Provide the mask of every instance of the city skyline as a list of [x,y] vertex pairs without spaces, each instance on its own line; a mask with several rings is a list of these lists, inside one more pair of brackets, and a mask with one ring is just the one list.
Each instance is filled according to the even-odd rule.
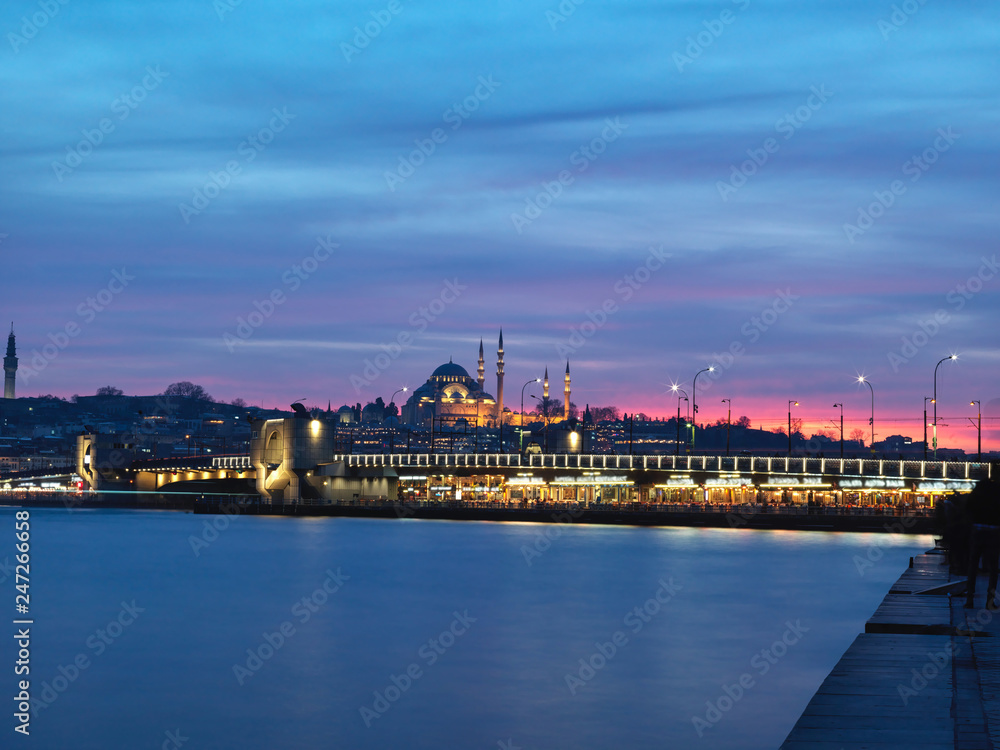
[[[718,387],[715,378],[726,369],[724,357],[697,373],[707,375],[701,382],[701,399],[689,382],[671,383],[666,391],[667,400],[677,405],[684,421],[695,421],[700,427],[730,420],[734,423],[744,417],[749,418],[753,428],[787,433],[786,425],[792,426],[792,432],[807,438],[820,434],[839,440],[839,422],[844,401],[831,404],[831,417],[810,409],[813,405],[793,400],[787,401],[787,416],[776,416],[775,405],[765,403],[760,399],[748,399],[755,409],[762,409],[765,413],[742,411],[738,400],[737,411],[732,412],[732,397],[717,399]],[[868,446],[872,441],[872,425],[870,415],[875,417],[875,442],[879,443],[888,437],[900,435],[912,438],[914,443],[922,442],[923,417],[883,417],[875,412],[874,390],[867,376],[855,376],[850,382],[859,388],[866,385],[873,398],[868,403],[871,410],[852,411],[849,405],[843,412],[843,437],[847,440],[859,440]],[[972,400],[968,405],[975,408],[975,417],[963,414],[957,418],[951,413],[939,408],[938,421],[939,448],[963,448],[968,452],[977,450],[984,440],[983,453],[995,450],[992,446],[991,424],[997,417],[984,413],[981,400]],[[382,371],[380,364],[392,361],[387,353],[383,359],[367,360],[363,374],[368,374],[374,395],[358,400],[306,396],[296,400],[322,411],[324,398],[329,406],[336,400],[334,407],[371,404],[379,397],[387,404],[402,392],[398,406],[402,410],[417,392],[423,392],[422,382],[415,387],[407,384],[395,389],[391,396],[378,392],[374,386]],[[618,407],[623,417],[638,410],[623,408],[617,403],[578,402],[574,399],[571,403],[577,417],[588,407]],[[933,450],[934,401],[928,396],[923,404],[927,410],[927,436],[928,450]],[[546,366],[542,376],[524,381],[522,390],[529,387],[548,398],[548,391],[542,384],[550,382]],[[669,407],[664,410],[647,411],[639,409],[639,413],[653,421],[668,421],[677,416],[677,411]],[[272,409],[289,410],[289,404],[250,401],[246,405]],[[528,393],[528,400],[524,407],[525,414],[536,412],[540,403],[536,393]],[[482,341],[480,341],[478,371],[482,378],[486,368]],[[471,380],[470,371],[450,357],[438,367],[458,365]],[[558,413],[552,415],[552,420],[562,419],[564,404],[557,395],[553,399],[559,406]],[[505,412],[514,415],[520,413],[520,403],[505,405]],[[941,359],[937,364],[957,364],[960,358],[955,355]],[[564,388],[568,388],[569,365],[567,361]],[[124,396],[148,396],[156,393],[129,393]],[[231,399],[219,398],[208,392],[209,397],[225,403]],[[726,405],[718,416],[716,401]],[[977,433],[977,423],[982,418],[982,436]],[[479,413],[485,420],[489,407],[485,407]],[[88,393],[73,393],[74,397],[92,395]],[[961,428],[953,429],[954,421],[961,423]],[[970,442],[967,433],[969,427],[973,428]],[[697,418],[692,420],[696,400]],[[988,403],[987,408],[998,405]],[[16,369],[8,372],[12,376]]]
[[[217,398],[285,407],[296,398],[362,403],[420,383],[450,356],[472,373],[479,339],[505,329],[509,408],[520,382],[572,362],[574,401],[667,417],[677,412],[668,388],[716,362],[723,376],[697,399],[702,422],[726,416],[722,397],[758,425],[782,422],[787,399],[797,400],[806,425],[826,426],[844,401],[846,420],[867,423],[871,396],[855,379],[865,374],[875,390],[876,433],[921,436],[922,399],[932,395],[934,365],[953,352],[961,357],[938,372],[942,444],[974,448],[973,401],[982,402],[984,446],[997,445],[996,336],[995,184],[981,168],[1000,150],[995,127],[998,85],[990,74],[998,27],[981,21],[992,5],[959,10],[923,5],[899,17],[890,4],[799,10],[742,1],[715,5],[547,5],[514,3],[473,12],[392,4],[302,5],[295,10],[246,4],[176,3],[169,8],[107,5],[98,16],[69,3],[39,27],[31,18],[38,6],[20,2],[4,17],[6,167],[0,181],[0,319],[17,324],[20,395],[91,393],[109,383],[132,393],[154,393],[179,380],[198,382]],[[356,391],[350,380],[393,345],[401,350],[371,384]],[[275,54],[266,42],[276,34],[297,40],[295,54]],[[198,41],[207,33],[214,41],[210,57]]]

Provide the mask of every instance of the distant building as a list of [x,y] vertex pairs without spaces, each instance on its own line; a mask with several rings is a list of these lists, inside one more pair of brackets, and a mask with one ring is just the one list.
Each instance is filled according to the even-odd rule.
[[16,355],[14,327],[12,322],[7,344],[6,355],[3,361],[3,365],[5,377],[4,388],[4,399],[15,399],[15,381],[18,362]]
[[488,425],[495,424],[498,405],[496,399],[484,390],[480,381],[472,378],[462,366],[450,361],[435,369],[426,383],[415,390],[402,409],[403,420],[408,424],[430,426],[432,418],[439,425],[443,424],[452,426],[461,421],[470,424]]
[[[435,425],[448,426],[475,426],[496,427],[504,413],[510,414],[509,410],[505,410],[503,399],[505,370],[502,329],[499,335],[497,355],[497,397],[485,391],[485,367],[483,343],[480,341],[477,376],[474,380],[462,366],[450,361],[438,367],[424,384],[415,390],[401,410],[401,417],[404,423],[430,427],[433,419]],[[571,389],[569,363],[567,362],[564,380],[564,392],[565,398],[562,415],[552,414],[548,415],[548,421],[569,419]],[[542,395],[547,402],[549,390],[548,373],[546,368]]]

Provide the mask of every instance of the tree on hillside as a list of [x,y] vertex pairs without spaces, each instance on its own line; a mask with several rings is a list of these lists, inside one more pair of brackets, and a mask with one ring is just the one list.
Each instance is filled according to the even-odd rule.
[[202,386],[194,384],[188,381],[182,381],[170,384],[162,395],[171,396],[187,397],[207,401],[213,401],[212,397],[208,394]]
[[[801,431],[803,423],[802,419],[793,418],[791,421],[792,437],[798,436],[804,438]],[[787,428],[785,424],[780,424],[772,429],[772,432],[783,435],[787,435]]]
[[855,428],[857,429],[852,430],[849,437],[850,441],[855,441],[859,443],[863,446],[865,445],[865,440],[868,434],[868,433],[863,430],[859,428]]
[[112,397],[125,395],[121,389],[109,385],[107,386],[99,387],[96,392],[96,396],[110,396]]
[[589,409],[594,422],[607,421],[615,421],[619,419],[620,412],[617,406],[596,406]]
[[741,416],[733,423],[735,426],[740,427],[746,429],[750,429],[751,425],[751,420],[746,416]]
[[[564,404],[559,398],[550,398],[546,399],[542,398],[537,401],[534,408],[528,413],[549,419],[563,417]],[[569,416],[572,418],[578,416],[578,409],[575,403],[570,402]]]
[[236,407],[241,408],[247,408],[247,402],[242,398],[238,397],[231,400],[230,404]]

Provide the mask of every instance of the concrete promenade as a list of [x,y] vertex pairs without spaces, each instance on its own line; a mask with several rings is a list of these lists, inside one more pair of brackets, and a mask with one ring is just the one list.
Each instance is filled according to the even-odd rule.
[[[989,750],[1000,745],[1000,613],[985,609],[986,579],[982,574],[977,581],[975,609],[964,610],[964,576],[950,576],[944,555],[931,552],[914,558],[911,567],[899,578],[859,635],[824,681],[780,749],[785,750],[888,750],[896,747],[911,750]],[[936,589],[938,593],[918,593]]]

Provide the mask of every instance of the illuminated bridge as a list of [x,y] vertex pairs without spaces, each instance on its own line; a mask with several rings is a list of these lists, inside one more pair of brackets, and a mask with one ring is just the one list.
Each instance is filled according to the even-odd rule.
[[424,453],[336,454],[325,422],[293,418],[257,423],[249,456],[204,456],[136,462],[129,457],[127,444],[110,444],[111,436],[80,436],[78,473],[92,490],[121,489],[143,492],[190,492],[255,494],[265,503],[331,504],[346,501],[385,500],[497,502],[546,502],[713,503],[732,504],[775,503],[838,505],[849,504],[925,504],[941,493],[970,490],[979,479],[992,476],[992,464],[970,462],[840,458],[693,455],[689,456],[558,454]]

